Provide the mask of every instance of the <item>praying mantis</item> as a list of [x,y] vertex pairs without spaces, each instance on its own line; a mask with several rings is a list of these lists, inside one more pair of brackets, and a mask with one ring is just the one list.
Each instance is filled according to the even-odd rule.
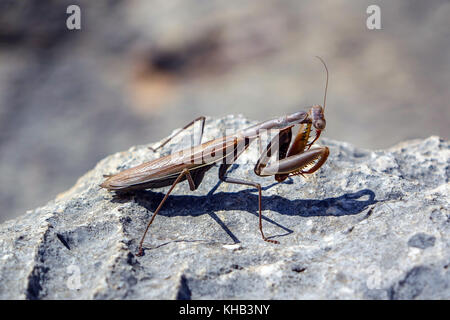
[[[205,173],[217,163],[221,163],[219,169],[218,176],[221,181],[232,184],[245,185],[255,187],[258,191],[259,229],[263,240],[275,244],[280,243],[265,236],[262,225],[262,189],[259,183],[227,176],[227,170],[248,147],[254,141],[261,138],[261,133],[266,130],[277,129],[277,133],[263,151],[254,168],[254,173],[260,177],[273,176],[277,182],[282,182],[291,176],[311,174],[318,170],[325,162],[330,154],[327,146],[311,148],[327,125],[324,115],[328,85],[328,69],[322,58],[317,57],[325,67],[326,73],[326,81],[323,106],[317,105],[312,106],[307,112],[301,111],[256,124],[231,135],[201,143],[205,122],[205,117],[199,117],[188,124],[175,134],[169,137],[156,148],[149,148],[155,151],[161,148],[182,131],[200,121],[201,125],[200,144],[179,151],[125,170],[113,175],[105,175],[106,179],[100,186],[110,191],[122,192],[171,186],[150,219],[140,241],[137,256],[144,255],[143,243],[150,226],[173,190],[178,183],[187,180],[191,191],[196,190],[203,180]],[[297,125],[299,129],[294,138],[292,128]],[[274,154],[278,154],[278,159],[274,161],[270,160]],[[312,132],[316,133],[312,139]]]

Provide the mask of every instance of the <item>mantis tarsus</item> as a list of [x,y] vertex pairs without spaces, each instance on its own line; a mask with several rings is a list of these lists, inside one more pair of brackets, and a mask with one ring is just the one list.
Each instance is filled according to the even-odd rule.
[[[108,175],[106,179],[100,186],[109,190],[120,192],[171,186],[150,219],[139,244],[138,256],[143,256],[143,243],[148,230],[153,221],[175,186],[182,181],[187,180],[191,191],[196,190],[202,181],[205,173],[217,163],[221,162],[219,169],[219,179],[228,183],[252,186],[258,189],[259,227],[263,240],[272,243],[279,243],[278,241],[266,238],[262,228],[261,199],[261,185],[253,182],[226,176],[227,170],[239,156],[256,139],[260,139],[262,130],[278,129],[278,132],[262,153],[254,168],[255,174],[259,176],[275,176],[276,181],[281,182],[290,176],[312,174],[324,164],[329,154],[329,149],[325,147],[311,148],[326,126],[324,114],[328,84],[328,69],[322,58],[318,57],[324,66],[327,73],[323,107],[319,105],[312,106],[308,112],[298,112],[278,118],[265,121],[242,130],[233,135],[218,138],[142,164],[128,169],[114,175]],[[162,147],[178,134],[198,121],[202,122],[201,127],[200,143],[205,123],[205,117],[199,117],[160,144],[154,151]],[[293,139],[292,128],[296,125],[301,126]],[[269,161],[274,153],[278,153],[278,161]],[[310,143],[311,130],[315,130],[315,136]]]

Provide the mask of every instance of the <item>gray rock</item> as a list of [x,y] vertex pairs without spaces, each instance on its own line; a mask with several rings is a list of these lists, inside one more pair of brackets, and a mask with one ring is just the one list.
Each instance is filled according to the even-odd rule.
[[409,246],[418,248],[423,249],[434,246],[436,238],[433,236],[428,235],[424,233],[418,233],[410,238],[408,242]]
[[[181,144],[176,140],[167,145],[160,154],[149,151],[146,145],[136,146],[103,159],[71,188],[46,205],[0,225],[0,299],[296,299],[450,299],[449,200],[449,143],[436,137],[405,142],[386,150],[373,151],[358,149],[347,143],[321,138],[321,143],[330,147],[330,158],[320,170],[308,178],[296,177],[278,185],[270,178],[255,177],[253,168],[258,156],[257,142],[239,158],[230,175],[259,182],[263,185],[263,209],[265,234],[282,242],[278,246],[262,241],[258,228],[257,209],[257,192],[252,188],[218,182],[217,168],[210,169],[197,191],[190,192],[185,181],[177,187],[152,225],[145,242],[145,256],[135,257],[139,239],[148,220],[168,188],[137,192],[119,198],[98,186],[103,180],[102,175],[117,172],[174,150]],[[225,128],[238,129],[253,123],[243,118],[230,116],[219,120],[207,119],[204,141],[223,135]]]

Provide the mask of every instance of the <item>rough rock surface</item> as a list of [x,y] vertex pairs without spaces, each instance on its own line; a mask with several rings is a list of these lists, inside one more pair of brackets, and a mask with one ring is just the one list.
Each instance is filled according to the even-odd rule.
[[[256,189],[217,182],[217,168],[210,169],[197,192],[190,192],[185,181],[177,188],[155,220],[146,239],[144,257],[136,257],[137,245],[146,223],[168,188],[139,192],[119,199],[98,186],[103,174],[114,173],[161,155],[149,151],[145,145],[112,155],[99,162],[95,168],[79,179],[75,186],[47,204],[0,226],[0,298],[7,299],[265,299],[450,299],[450,283],[449,162],[450,156],[449,143],[435,136],[422,140],[409,141],[386,150],[374,151],[358,149],[348,144],[323,138],[321,143],[330,147],[330,158],[320,170],[306,179],[299,176],[278,185],[270,178],[261,178],[254,175],[253,168],[257,158],[257,149],[254,145],[241,157],[238,165],[234,166],[231,175],[260,182],[263,186],[264,229],[266,234],[282,242],[278,246],[262,241],[258,230]],[[208,119],[203,140],[219,136],[228,128],[239,129],[252,123],[244,118],[232,116],[218,120]],[[161,153],[167,153],[178,145],[176,140],[163,149]]]

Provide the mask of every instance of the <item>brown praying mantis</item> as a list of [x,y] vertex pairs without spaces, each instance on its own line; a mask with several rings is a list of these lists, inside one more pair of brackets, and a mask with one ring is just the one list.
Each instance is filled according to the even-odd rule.
[[[326,125],[324,114],[328,84],[328,69],[322,58],[317,57],[325,67],[326,73],[326,82],[323,106],[315,105],[306,112],[301,111],[256,124],[231,135],[209,141],[201,144],[205,121],[205,117],[199,117],[188,124],[175,134],[169,137],[152,151],[161,148],[182,131],[199,121],[201,122],[200,144],[179,151],[125,170],[114,175],[105,175],[106,179],[100,186],[111,191],[122,192],[171,186],[153,214],[147,225],[140,242],[138,256],[143,256],[143,242],[150,226],[170,194],[178,183],[187,180],[191,191],[196,190],[202,181],[206,172],[217,163],[221,162],[219,169],[219,179],[224,182],[255,187],[258,191],[259,227],[263,240],[272,243],[279,244],[276,240],[268,239],[264,234],[262,226],[261,200],[262,196],[261,185],[254,182],[226,176],[226,172],[229,168],[254,140],[261,138],[261,133],[266,130],[276,129],[277,133],[261,154],[254,168],[255,174],[259,176],[274,176],[277,182],[282,182],[291,176],[311,174],[318,170],[325,162],[329,154],[329,147],[321,147],[311,148],[320,136]],[[296,124],[300,127],[293,140],[293,128]],[[312,130],[316,131],[314,138],[309,142]],[[270,160],[274,154],[278,154],[278,159],[274,161]]]

